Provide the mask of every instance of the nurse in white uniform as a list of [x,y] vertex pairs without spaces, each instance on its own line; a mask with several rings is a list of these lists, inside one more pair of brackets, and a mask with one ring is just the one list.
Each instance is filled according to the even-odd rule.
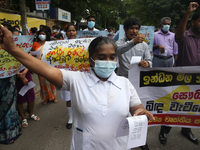
[[14,45],[11,33],[3,27],[0,27],[0,41],[2,48],[6,50],[23,64],[30,70],[44,77],[59,88],[69,90],[71,93],[73,113],[73,126],[72,135],[71,150],[126,150],[127,142],[127,137],[115,137],[118,126],[122,119],[128,116],[129,110],[132,115],[140,115],[144,114],[149,118],[153,120],[155,119],[152,114],[143,107],[135,89],[128,79],[116,75],[114,72],[116,65],[116,46],[113,41],[105,37],[99,37],[93,40],[90,45],[89,48],[90,63],[92,67],[91,72],[77,72],[62,70],[52,67],[45,63],[29,55]]

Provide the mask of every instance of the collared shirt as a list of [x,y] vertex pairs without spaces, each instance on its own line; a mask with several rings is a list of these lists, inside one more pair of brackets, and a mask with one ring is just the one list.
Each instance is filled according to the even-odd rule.
[[118,47],[116,52],[118,55],[119,66],[119,70],[118,74],[127,78],[128,78],[128,71],[129,69],[132,56],[141,56],[142,58],[142,60],[147,60],[145,61],[149,62],[149,67],[152,67],[152,61],[151,56],[149,51],[148,46],[145,42],[134,45],[133,40],[128,41],[127,37],[124,38],[119,40],[116,43]]
[[178,56],[176,63],[176,66],[200,66],[200,38],[197,38],[194,34],[190,28],[189,30],[184,33],[184,37],[181,39],[176,39],[176,41],[178,44],[179,53]]
[[103,82],[95,75],[93,71],[89,72],[78,72],[63,70],[61,69],[63,77],[63,85],[61,89],[70,90],[71,94],[71,98],[73,113],[73,130],[72,135],[71,150],[104,150],[125,150],[127,147],[127,136],[115,138],[115,137],[120,121],[129,115],[129,108],[142,104],[137,94],[135,89],[128,79],[118,76],[113,72],[107,81]]
[[108,38],[113,39],[113,38],[115,34],[114,32],[112,35],[108,34],[107,35]]
[[98,29],[94,28],[92,29],[94,30],[90,30],[87,28],[82,31],[100,31]]
[[167,34],[165,34],[160,30],[154,33],[154,41],[153,45],[162,45],[165,49],[166,52],[167,50],[167,54],[164,56],[160,53],[160,49],[159,48],[154,50],[153,49],[153,54],[163,57],[168,57],[175,55],[179,54],[178,53],[178,47],[176,42],[175,41],[175,34],[169,31],[168,30]]

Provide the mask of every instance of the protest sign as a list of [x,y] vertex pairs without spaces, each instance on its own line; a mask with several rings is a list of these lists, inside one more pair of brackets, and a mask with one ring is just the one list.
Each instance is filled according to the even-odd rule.
[[200,127],[200,83],[200,67],[197,66],[193,67],[173,67],[165,68],[167,67],[161,68],[147,68],[139,67],[135,64],[130,66],[129,75],[129,80],[134,86],[144,106],[149,111],[155,116],[156,121],[149,121],[149,125],[161,125],[163,124],[172,126],[189,127]]
[[[24,68],[25,67],[10,54],[4,50],[2,48],[0,44],[0,78],[6,78],[14,75]],[[22,36],[13,36],[14,42],[16,46],[28,53],[31,50],[33,43],[34,36],[32,35],[24,35]]]
[[45,43],[43,50],[43,55],[41,60],[54,67],[61,69],[65,69],[73,71],[89,71],[90,65],[89,60],[89,56],[88,49],[90,42],[95,38],[83,38],[81,39],[72,39],[68,40],[50,41]]
[[107,31],[77,31],[77,38],[85,38],[100,37],[107,37],[107,33],[108,35]]

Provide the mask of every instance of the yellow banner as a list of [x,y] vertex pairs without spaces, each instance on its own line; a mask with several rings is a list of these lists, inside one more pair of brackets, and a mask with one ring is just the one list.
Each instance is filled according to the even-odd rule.
[[[11,24],[12,26],[19,25],[21,28],[21,16],[16,14],[12,14],[4,13],[0,12],[0,23],[7,22]],[[33,27],[39,28],[40,25],[46,25],[46,20],[34,18],[27,17],[27,24],[29,29]]]

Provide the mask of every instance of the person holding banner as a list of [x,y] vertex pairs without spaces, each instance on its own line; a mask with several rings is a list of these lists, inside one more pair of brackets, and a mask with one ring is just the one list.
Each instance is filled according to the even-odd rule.
[[82,31],[99,31],[99,30],[95,28],[95,22],[96,24],[95,17],[96,16],[91,15],[87,17],[87,22],[88,28],[87,28]]
[[6,50],[28,68],[32,71],[46,78],[58,88],[63,89],[70,90],[71,94],[73,111],[73,130],[72,135],[71,150],[88,149],[94,149],[98,150],[107,149],[107,150],[114,149],[125,150],[127,147],[127,136],[120,137],[116,138],[115,136],[120,122],[126,117],[127,117],[130,111],[132,115],[146,115],[149,119],[155,120],[152,114],[144,108],[133,86],[128,79],[118,76],[114,73],[116,66],[116,50],[117,46],[115,45],[114,41],[106,37],[98,37],[91,42],[89,46],[89,60],[92,67],[90,72],[83,72],[69,71],[52,67],[45,63],[29,55],[15,46],[13,40],[11,33],[5,27],[0,27],[0,41],[2,48]]
[[152,67],[152,62],[150,53],[148,49],[148,45],[144,42],[145,38],[145,36],[141,34],[139,34],[139,30],[141,25],[141,23],[139,19],[135,17],[130,17],[132,18],[128,18],[124,23],[124,28],[126,36],[125,38],[121,39],[118,41],[116,43],[118,47],[116,53],[117,51],[119,62],[119,73],[118,75],[128,78],[128,72],[130,65],[131,60],[133,56],[141,56],[141,60],[142,59],[138,65],[144,67]]
[[[67,111],[68,109],[69,118],[68,122],[66,126],[67,129],[71,129],[72,127],[73,118],[71,104],[70,91],[62,90],[61,91],[61,99],[64,99],[66,101]],[[76,27],[73,25],[68,25],[65,30],[66,31],[66,35],[69,40],[72,39],[76,39],[77,35]]]
[[[200,55],[199,51],[200,35],[200,11],[196,13],[192,16],[191,23],[191,27],[187,32],[186,29],[187,23],[190,16],[192,12],[194,12],[199,6],[200,5],[196,2],[191,2],[189,5],[187,10],[184,16],[179,24],[175,34],[175,41],[177,42],[178,46],[178,57],[176,61],[176,66],[200,66]],[[192,133],[190,128],[182,128],[181,133],[191,141],[196,144],[198,144],[200,143],[198,139]],[[162,142],[163,140],[166,144],[167,138],[167,134],[170,132],[171,128],[172,127],[168,127],[161,131],[161,132],[164,136],[163,135]]]
[[[0,79],[0,144],[10,144],[14,143],[14,139],[15,141],[21,134],[21,128],[19,120],[19,116],[17,110],[17,81],[16,75],[13,75],[13,76],[5,78]],[[12,28],[8,28],[12,31],[13,32]],[[17,32],[19,36],[19,32],[17,30]]]
[[[56,102],[57,104],[58,100],[56,96],[56,89],[54,85],[53,85],[49,82],[42,76],[38,76],[40,84],[40,96],[43,101],[43,105],[46,105],[48,101],[54,101],[55,104]],[[50,41],[50,36],[47,30],[43,28],[39,30],[37,34],[38,38],[38,42],[34,42],[33,44],[32,51],[37,51],[41,54],[39,55],[37,55],[36,58],[41,59],[43,48],[46,41]]]

